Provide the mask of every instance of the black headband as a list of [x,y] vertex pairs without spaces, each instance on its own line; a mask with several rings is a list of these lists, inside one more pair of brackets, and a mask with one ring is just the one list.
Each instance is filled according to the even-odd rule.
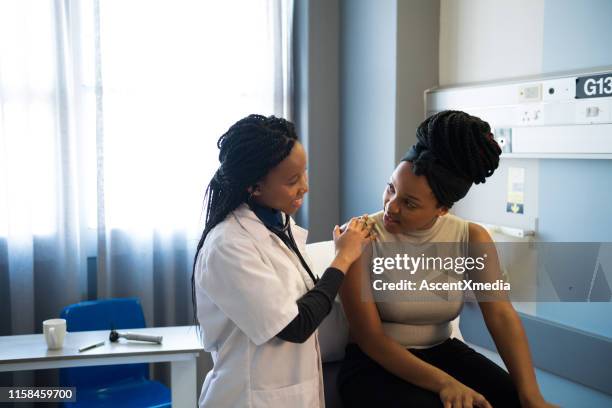
[[419,141],[407,152],[401,160],[410,162],[414,165],[413,172],[417,175],[424,175],[427,179],[431,189],[434,195],[440,204],[449,208],[457,201],[466,195],[473,183],[469,180],[458,176],[443,166],[439,164],[436,157],[424,144]]

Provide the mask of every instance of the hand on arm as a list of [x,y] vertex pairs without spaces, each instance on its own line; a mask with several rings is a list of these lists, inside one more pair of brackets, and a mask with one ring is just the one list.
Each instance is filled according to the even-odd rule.
[[281,339],[290,342],[299,343],[306,342],[312,334],[331,310],[340,285],[349,266],[361,253],[366,243],[372,239],[371,228],[361,219],[353,218],[342,232],[337,225],[333,232],[336,251],[336,257],[330,266],[313,288],[297,300],[298,315],[276,335]]
[[333,233],[336,250],[336,257],[330,266],[313,288],[297,300],[298,315],[276,335],[281,339],[290,342],[299,343],[306,342],[312,334],[331,310],[340,285],[349,266],[361,253],[366,243],[372,239],[371,228],[362,220],[368,216],[360,219],[354,217],[342,231],[336,226]]
[[333,231],[333,236],[336,255],[330,267],[338,269],[344,273],[346,273],[352,263],[359,258],[365,246],[376,237],[372,232],[372,224],[368,224],[367,214],[361,217],[354,217],[347,223],[343,229],[336,225]]

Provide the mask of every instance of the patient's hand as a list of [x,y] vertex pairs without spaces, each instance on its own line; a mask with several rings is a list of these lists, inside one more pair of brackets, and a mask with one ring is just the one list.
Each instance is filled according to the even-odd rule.
[[491,408],[490,404],[483,395],[468,387],[455,379],[450,379],[442,388],[438,393],[443,404],[444,408],[456,408],[454,407],[469,408],[475,407],[484,408]]

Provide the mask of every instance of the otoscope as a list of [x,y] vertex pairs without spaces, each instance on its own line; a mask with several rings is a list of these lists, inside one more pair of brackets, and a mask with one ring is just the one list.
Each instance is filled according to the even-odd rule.
[[110,333],[109,338],[110,342],[118,342],[119,338],[123,338],[127,340],[133,340],[151,342],[159,344],[162,344],[162,340],[163,336],[159,336],[143,334],[130,332],[123,332],[125,333],[118,332],[113,329]]

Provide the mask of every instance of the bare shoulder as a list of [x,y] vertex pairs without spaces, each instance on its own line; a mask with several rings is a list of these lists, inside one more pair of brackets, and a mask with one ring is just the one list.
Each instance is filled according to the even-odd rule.
[[469,242],[475,243],[480,242],[478,243],[489,242],[493,242],[491,237],[489,233],[486,228],[477,223],[469,222],[468,225],[469,238]]

